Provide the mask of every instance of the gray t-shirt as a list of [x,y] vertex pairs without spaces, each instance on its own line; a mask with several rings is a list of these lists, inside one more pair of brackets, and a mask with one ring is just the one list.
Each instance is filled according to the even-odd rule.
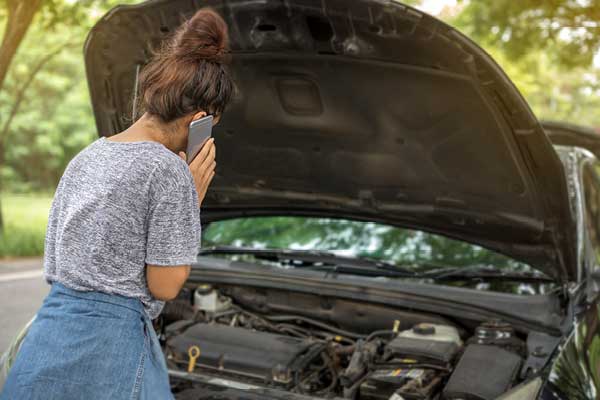
[[103,137],[90,144],[70,161],[59,183],[50,210],[45,243],[44,276],[48,282],[56,281],[76,290],[106,292],[140,299],[149,317],[153,319],[159,315],[164,303],[153,298],[148,289],[145,273],[145,264],[170,266],[191,264],[196,261],[200,242],[200,214],[198,197],[193,178],[185,161],[161,144],[153,141],[121,142],[110,141]]

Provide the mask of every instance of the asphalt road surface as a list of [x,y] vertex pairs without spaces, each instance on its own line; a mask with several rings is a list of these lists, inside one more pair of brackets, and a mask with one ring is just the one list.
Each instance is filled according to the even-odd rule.
[[15,261],[8,261],[0,260],[0,354],[4,352],[16,335],[34,315],[48,292],[49,288],[42,276],[42,258],[32,258]]

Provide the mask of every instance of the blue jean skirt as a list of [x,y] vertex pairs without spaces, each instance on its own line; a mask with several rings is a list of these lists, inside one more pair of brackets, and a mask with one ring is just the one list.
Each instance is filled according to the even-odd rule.
[[42,399],[46,400],[97,399],[173,399],[170,389],[165,361],[156,334],[140,300],[98,292],[84,292],[71,289],[55,282],[52,287],[23,341],[0,395],[0,400]]

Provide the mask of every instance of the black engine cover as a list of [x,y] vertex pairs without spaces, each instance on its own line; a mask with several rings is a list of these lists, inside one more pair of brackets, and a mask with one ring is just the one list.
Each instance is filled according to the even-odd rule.
[[309,356],[315,352],[308,351],[321,344],[303,339],[223,325],[199,323],[190,327],[180,334],[168,340],[167,345],[172,352],[176,360],[188,362],[188,351],[191,346],[199,346],[200,354],[196,361],[196,368],[208,368],[259,380],[266,383],[275,383],[286,386],[292,382],[293,373],[304,364],[304,355]]
[[494,400],[510,388],[521,366],[522,360],[520,356],[497,346],[475,344],[471,344],[467,347],[450,378],[444,390],[444,400]]

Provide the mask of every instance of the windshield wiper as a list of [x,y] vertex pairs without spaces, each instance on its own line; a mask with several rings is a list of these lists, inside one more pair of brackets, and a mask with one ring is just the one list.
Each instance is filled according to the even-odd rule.
[[444,268],[423,272],[418,275],[419,278],[426,278],[438,281],[445,280],[504,280],[528,282],[554,282],[554,280],[542,274],[532,271],[512,271],[499,269],[490,265],[482,264],[477,264],[468,266]]
[[250,255],[257,259],[266,260],[296,268],[307,268],[335,273],[351,274],[378,277],[398,277],[422,279],[429,279],[435,281],[480,280],[500,280],[530,282],[555,282],[550,278],[535,272],[502,270],[488,264],[479,264],[457,267],[446,267],[442,265],[428,263],[411,265],[411,269],[381,260],[369,258],[340,256],[332,252],[313,250],[302,250],[242,247],[232,246],[215,246],[201,249],[199,255],[229,254]]
[[298,268],[308,268],[342,273],[372,276],[405,277],[417,277],[417,273],[388,262],[364,257],[349,257],[341,256],[331,252],[312,250],[272,249],[262,249],[246,247],[226,246],[215,246],[201,249],[199,255],[229,254],[250,255],[258,259],[262,259],[276,262]]

